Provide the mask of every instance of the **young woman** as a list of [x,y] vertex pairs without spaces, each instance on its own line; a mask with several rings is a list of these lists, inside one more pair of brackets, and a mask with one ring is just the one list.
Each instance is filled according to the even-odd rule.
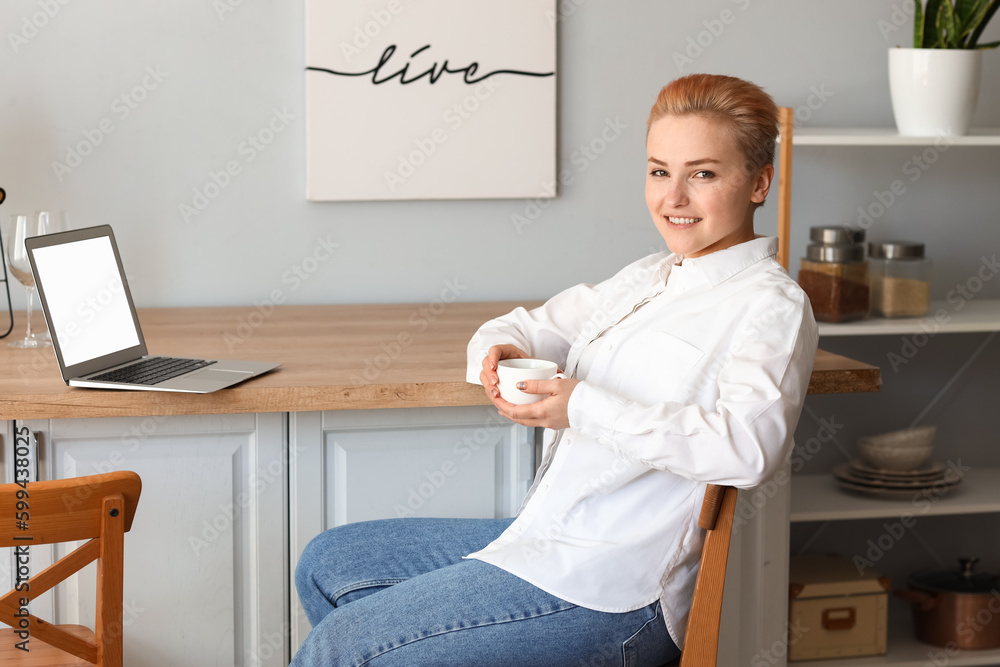
[[[571,287],[531,312],[521,308],[483,325],[469,344],[469,382],[479,382],[502,415],[520,424],[547,429],[542,463],[517,518],[496,520],[403,519],[351,524],[322,533],[306,549],[295,573],[299,596],[314,627],[292,665],[455,666],[661,665],[680,654],[703,538],[696,521],[708,482],[752,488],[776,471],[786,459],[809,382],[818,336],[808,299],[775,259],[778,240],[755,235],[752,216],[767,196],[772,180],[778,109],[758,86],[732,77],[693,74],[662,89],[648,119],[646,199],[653,221],[670,250],[641,259],[600,284]],[[519,357],[555,360],[569,378],[521,383],[519,389],[546,397],[529,405],[513,405],[498,395],[497,362]]]

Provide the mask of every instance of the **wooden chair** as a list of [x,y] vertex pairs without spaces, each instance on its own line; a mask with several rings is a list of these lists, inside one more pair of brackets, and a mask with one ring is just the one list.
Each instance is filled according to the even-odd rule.
[[[122,628],[124,533],[130,530],[141,489],[141,480],[135,472],[122,471],[101,475],[59,480],[0,485],[0,526],[0,546],[13,547],[18,555],[24,547],[82,540],[90,540],[39,573],[30,572],[27,582],[15,571],[15,588],[0,599],[0,620],[12,628],[0,630],[0,664],[60,666],[95,665],[102,667],[121,667],[123,662]],[[81,625],[53,625],[22,610],[25,600],[37,597],[97,559],[96,633]]]

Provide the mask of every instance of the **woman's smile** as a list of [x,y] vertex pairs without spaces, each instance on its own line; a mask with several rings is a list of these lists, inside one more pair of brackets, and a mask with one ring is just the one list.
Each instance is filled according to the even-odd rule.
[[702,220],[700,218],[688,218],[684,217],[668,216],[668,220],[673,224],[679,226],[689,226]]

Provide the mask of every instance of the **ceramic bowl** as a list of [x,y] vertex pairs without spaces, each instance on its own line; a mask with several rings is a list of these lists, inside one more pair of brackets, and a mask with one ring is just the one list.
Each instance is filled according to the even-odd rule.
[[857,442],[858,450],[862,458],[876,468],[895,471],[907,471],[919,469],[931,456],[933,449],[933,442],[936,431],[936,426],[925,426],[858,438]]

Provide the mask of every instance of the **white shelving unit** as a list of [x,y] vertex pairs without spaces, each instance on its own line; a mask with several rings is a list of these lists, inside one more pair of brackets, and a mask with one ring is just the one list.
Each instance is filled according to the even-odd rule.
[[973,128],[968,135],[919,137],[899,135],[895,128],[810,128],[793,132],[793,146],[929,146],[938,143],[944,143],[950,146],[1000,146],[1000,128]]
[[[1000,468],[977,468],[966,472],[962,482],[944,494],[926,496],[929,502],[918,504],[910,497],[891,499],[868,496],[840,488],[832,474],[792,476],[790,522],[817,522],[893,518],[905,515],[940,516],[991,513],[1000,513]],[[990,332],[1000,331],[1000,299],[972,299],[932,302],[927,315],[916,318],[873,318],[840,324],[820,323],[820,337]],[[944,663],[950,667],[1000,665],[1000,650],[950,652],[916,640],[908,604],[890,598],[887,655],[822,660],[823,667],[921,667]],[[1000,128],[973,129],[969,135],[957,137],[901,137],[894,128],[808,128],[793,134],[794,146],[931,146],[945,142],[950,146],[1000,146]]]
[[917,333],[952,333],[1000,331],[1000,299],[972,299],[955,302],[937,301],[931,303],[927,314],[921,317],[897,318],[872,318],[842,323],[819,323],[820,336],[901,335]]

